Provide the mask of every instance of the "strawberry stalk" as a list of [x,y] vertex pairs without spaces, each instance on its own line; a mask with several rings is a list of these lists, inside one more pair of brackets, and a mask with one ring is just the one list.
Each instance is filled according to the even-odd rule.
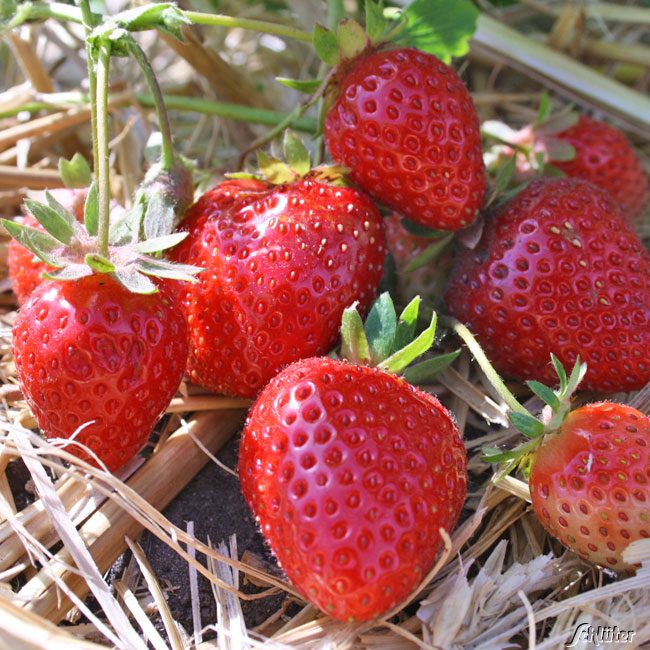
[[[89,91],[90,97],[96,97],[97,83],[92,48],[90,42],[86,40],[85,45],[87,64],[87,69],[89,84]],[[80,7],[82,14],[86,37],[91,33],[95,23],[93,15],[90,9],[89,0],[80,0]],[[90,101],[91,121],[91,133],[96,134],[97,130],[97,115],[96,104]],[[93,137],[92,141],[93,157],[93,169],[96,174],[98,171],[98,160],[99,156],[96,138]]]
[[111,52],[111,42],[102,40],[99,45],[97,76],[97,90],[94,103],[96,107],[97,117],[97,129],[94,140],[96,141],[98,153],[98,164],[97,175],[99,195],[98,238],[98,245],[99,253],[105,257],[108,257],[108,249],[110,225],[110,202],[109,155],[108,106],[108,80]]

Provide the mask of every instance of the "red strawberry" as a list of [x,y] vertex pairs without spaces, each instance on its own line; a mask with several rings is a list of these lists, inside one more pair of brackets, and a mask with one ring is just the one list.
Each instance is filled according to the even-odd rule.
[[416,222],[431,228],[454,231],[464,227],[473,221],[482,203],[486,182],[478,117],[469,93],[454,70],[433,56],[411,48],[371,50],[357,58],[341,64],[333,84],[337,97],[327,114],[325,125],[326,144],[333,159],[351,169],[351,179],[376,199]]
[[554,374],[548,360],[551,352],[565,365],[573,365],[578,355],[589,364],[584,387],[605,392],[638,389],[650,380],[650,257],[607,193],[580,179],[537,180],[499,210],[486,223],[481,241],[474,250],[458,255],[446,293],[446,302],[452,315],[469,325],[497,369],[514,377],[553,381]]
[[224,182],[204,195],[189,211],[180,228],[190,234],[171,254],[174,260],[205,268],[197,284],[183,286],[182,301],[188,321],[191,342],[188,369],[191,380],[213,391],[252,397],[283,367],[298,359],[327,352],[336,342],[343,309],[358,299],[363,307],[371,303],[382,275],[385,252],[383,222],[375,206],[361,193],[353,189],[336,187],[313,180],[301,180],[277,186],[258,180],[233,180]]
[[417,295],[431,303],[440,298],[453,258],[447,254],[442,254],[433,261],[424,265],[413,271],[406,271],[409,264],[436,240],[431,238],[412,234],[403,226],[401,215],[393,213],[385,219],[387,247],[394,259],[397,281],[395,297],[397,302],[405,304]]
[[[45,271],[53,269],[34,257],[34,253],[27,249],[14,239],[11,239],[8,246],[8,270],[14,292],[17,297],[19,305],[23,303],[36,287],[40,285],[42,281],[41,274]],[[68,210],[81,222],[83,221],[84,202],[87,193],[87,189],[68,189],[63,188],[50,190],[50,193],[62,206]],[[22,224],[44,231],[42,227],[34,217],[27,215],[22,220]]]
[[621,557],[622,550],[635,540],[650,537],[650,419],[636,409],[620,404],[605,402],[579,408],[569,414],[555,434],[548,435],[533,457],[530,479],[530,485],[533,508],[546,530],[585,559],[619,571],[632,568]]
[[635,151],[623,133],[616,128],[606,123],[583,115],[575,125],[553,136],[573,146],[576,152],[575,158],[568,161],[554,161],[551,156],[549,162],[570,176],[584,179],[607,191],[620,207],[624,215],[631,219],[639,217],[650,204],[650,181]]
[[378,369],[325,358],[314,358],[296,362],[277,375],[263,390],[251,410],[243,434],[240,451],[239,474],[245,496],[282,567],[297,589],[309,600],[337,620],[366,620],[383,614],[408,596],[430,569],[443,543],[438,529],[452,530],[459,516],[466,493],[466,457],[460,435],[450,415],[435,398],[409,385],[404,379]]
[[[146,295],[131,293],[108,275],[100,274],[66,282],[48,281],[39,286],[19,312],[14,328],[13,350],[19,383],[46,437],[68,438],[80,430],[75,439],[89,447],[111,471],[120,467],[144,445],[156,421],[164,411],[182,379],[187,357],[187,328],[183,317],[166,296],[160,293]],[[88,456],[71,445],[70,451],[87,460]]]

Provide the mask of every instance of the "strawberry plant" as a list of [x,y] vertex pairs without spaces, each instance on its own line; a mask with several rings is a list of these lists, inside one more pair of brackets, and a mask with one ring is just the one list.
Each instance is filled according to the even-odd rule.
[[243,492],[280,565],[302,595],[334,618],[359,622],[382,615],[405,599],[428,574],[442,545],[441,528],[451,533],[457,521],[466,495],[466,453],[452,416],[435,397],[412,386],[407,378],[420,380],[450,361],[455,355],[426,360],[398,375],[434,342],[436,315],[427,329],[413,339],[420,300],[415,298],[397,320],[391,300],[385,293],[370,311],[364,331],[356,305],[344,312],[342,352],[348,360],[323,357],[300,360],[279,373],[262,391],[250,411],[241,439],[239,473]]

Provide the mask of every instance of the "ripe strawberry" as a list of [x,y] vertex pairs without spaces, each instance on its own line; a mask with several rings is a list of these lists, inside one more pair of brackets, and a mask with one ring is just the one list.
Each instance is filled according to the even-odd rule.
[[216,392],[252,397],[283,367],[297,359],[327,352],[335,344],[343,308],[358,300],[365,308],[372,302],[382,275],[385,252],[383,222],[375,206],[361,192],[305,179],[274,186],[263,180],[226,180],[204,195],[189,211],[179,229],[190,234],[172,253],[173,260],[206,268],[196,285],[184,285],[180,299],[184,308],[190,332],[189,376],[194,381]]
[[547,531],[583,558],[619,571],[632,569],[622,560],[621,551],[633,541],[650,538],[650,419],[636,409],[620,404],[605,402],[579,408],[569,414],[556,433],[547,435],[533,457],[530,478],[531,497],[534,510]]
[[466,454],[453,418],[434,397],[415,388],[401,378],[378,369],[325,358],[300,360],[279,373],[263,390],[248,415],[241,442],[239,472],[243,492],[274,553],[293,584],[312,603],[339,620],[367,620],[380,615],[405,599],[429,571],[442,544],[439,528],[451,532],[457,522],[466,493]]
[[454,70],[433,56],[411,48],[388,50],[369,49],[359,57],[341,62],[330,90],[337,96],[326,117],[325,134],[327,148],[335,161],[351,169],[350,178],[373,197],[412,220],[431,228],[453,231],[463,228],[473,221],[482,203],[486,182],[478,117],[469,93]]
[[639,217],[650,205],[650,181],[635,151],[623,133],[616,128],[604,122],[582,115],[575,125],[555,135],[555,137],[573,146],[577,155],[570,161],[555,161],[550,157],[549,162],[569,176],[584,179],[607,191],[618,204],[623,214],[631,219]]
[[413,298],[418,295],[430,303],[437,301],[441,296],[452,261],[451,255],[443,253],[434,260],[413,271],[407,271],[407,267],[416,257],[430,246],[435,240],[429,237],[414,235],[403,226],[401,215],[393,213],[385,219],[387,247],[393,258],[397,277],[395,296],[397,302],[405,304]]
[[[42,281],[41,275],[44,271],[53,269],[37,259],[34,254],[14,239],[11,239],[8,246],[8,270],[14,292],[17,297],[19,305],[23,303],[36,287],[40,285]],[[87,192],[85,189],[68,189],[62,188],[51,190],[51,195],[64,207],[68,210],[82,223],[83,215],[84,203]],[[42,227],[33,216],[27,215],[22,220],[22,224],[44,231]]]
[[496,212],[486,223],[481,241],[473,251],[458,255],[445,296],[450,313],[470,326],[497,369],[514,377],[552,381],[554,376],[548,358],[552,351],[564,365],[573,365],[578,355],[588,363],[588,370],[584,387],[605,392],[638,389],[650,380],[650,257],[607,193],[580,179],[537,180]]
[[[48,438],[68,438],[79,431],[74,439],[90,448],[111,471],[120,467],[144,445],[155,423],[164,411],[182,379],[187,357],[187,329],[183,316],[163,293],[146,295],[131,293],[107,274],[93,274],[68,282],[46,281],[37,288],[19,312],[14,328],[13,351],[19,382],[42,430]],[[94,461],[73,445],[68,450],[84,459]]]

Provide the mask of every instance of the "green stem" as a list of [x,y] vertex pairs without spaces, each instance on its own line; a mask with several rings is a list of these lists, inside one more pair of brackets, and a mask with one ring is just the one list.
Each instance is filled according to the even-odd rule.
[[[92,48],[87,38],[85,44],[89,85],[89,91],[90,97],[96,97],[97,83],[94,58]],[[97,142],[97,111],[96,102],[91,101],[91,131],[93,135],[92,141],[93,157],[93,170],[96,178],[98,173],[98,164],[99,156]],[[80,5],[86,37],[90,34],[95,24],[93,15],[90,9],[89,0],[81,0]]]
[[99,47],[99,56],[97,76],[97,93],[96,97],[97,113],[98,177],[99,205],[98,228],[98,243],[99,253],[108,258],[108,249],[110,218],[109,209],[110,211],[109,144],[108,113],[108,80],[111,52],[111,43],[107,41],[102,41]]
[[81,24],[84,22],[82,13],[77,7],[62,3],[50,2],[52,3],[35,3],[28,6],[20,6],[15,19],[7,25],[7,29],[12,29],[28,21],[43,20],[50,18],[54,18],[66,22],[73,22]]
[[271,34],[305,42],[311,42],[312,38],[311,34],[302,30],[289,26],[270,22],[233,17],[220,14],[211,14],[193,11],[182,11],[182,14],[194,24],[216,26],[220,26],[230,28],[238,28]]
[[161,165],[163,170],[170,171],[174,168],[174,155],[173,142],[170,124],[162,93],[154,72],[146,55],[140,46],[131,37],[128,41],[128,47],[131,54],[139,65],[147,82],[152,95],[161,133],[162,139]]
[[441,317],[441,323],[452,328],[457,335],[461,338],[468,348],[494,388],[511,410],[526,415],[530,415],[528,411],[521,405],[505,384],[494,368],[470,330],[464,325],[455,319],[447,317]]

